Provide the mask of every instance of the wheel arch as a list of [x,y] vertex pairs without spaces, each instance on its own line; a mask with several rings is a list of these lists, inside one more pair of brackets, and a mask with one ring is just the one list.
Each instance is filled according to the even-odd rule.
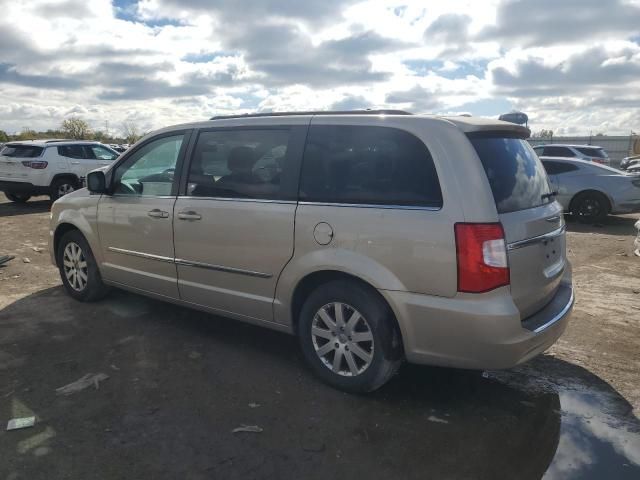
[[74,183],[78,186],[82,185],[81,184],[80,178],[76,175],[72,173],[58,173],[53,176],[50,183],[50,187],[53,187],[54,184],[57,180],[62,179],[72,179]]
[[400,345],[403,345],[403,341],[402,330],[397,319],[396,313],[385,297],[372,284],[361,278],[355,275],[336,270],[327,269],[312,272],[300,279],[294,288],[289,309],[291,317],[291,325],[293,333],[297,335],[298,331],[299,315],[305,300],[316,289],[327,283],[338,280],[342,280],[355,283],[364,287],[380,299],[387,306],[393,326],[399,337]]

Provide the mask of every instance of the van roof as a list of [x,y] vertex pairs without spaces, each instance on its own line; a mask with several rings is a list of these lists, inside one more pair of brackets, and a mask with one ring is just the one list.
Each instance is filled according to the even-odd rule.
[[237,115],[221,116],[215,116],[206,121],[192,122],[163,128],[151,133],[166,132],[180,128],[204,128],[214,126],[219,122],[230,120],[233,124],[244,125],[245,121],[250,123],[254,118],[259,124],[270,118],[277,118],[282,121],[287,118],[294,119],[298,122],[303,122],[305,117],[322,116],[347,116],[362,117],[381,116],[402,119],[406,121],[417,120],[441,121],[454,125],[465,133],[488,131],[495,131],[510,132],[526,138],[530,135],[530,130],[523,126],[499,120],[465,115],[455,116],[425,115],[416,115],[400,110],[355,110],[351,111],[311,111],[289,112],[275,112]]

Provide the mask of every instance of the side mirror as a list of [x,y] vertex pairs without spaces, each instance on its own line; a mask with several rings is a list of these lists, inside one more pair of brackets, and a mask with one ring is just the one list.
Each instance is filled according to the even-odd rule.
[[87,187],[90,192],[94,193],[98,193],[102,194],[107,193],[105,173],[102,170],[92,171],[93,172],[88,173],[87,178]]

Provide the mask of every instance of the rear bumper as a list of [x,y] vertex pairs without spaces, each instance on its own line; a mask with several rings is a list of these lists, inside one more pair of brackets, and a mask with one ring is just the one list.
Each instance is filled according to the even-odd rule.
[[28,182],[19,182],[0,180],[0,191],[8,193],[19,194],[41,195],[45,195],[50,193],[50,188],[43,186],[38,186]]
[[553,299],[540,311],[523,321],[511,298],[509,287],[503,287],[487,294],[459,294],[453,298],[443,298],[405,292],[382,291],[394,310],[402,332],[406,358],[409,362],[472,369],[496,369],[509,368],[524,362],[547,350],[564,332],[572,311],[574,296],[571,275],[571,267],[568,265],[561,283]]

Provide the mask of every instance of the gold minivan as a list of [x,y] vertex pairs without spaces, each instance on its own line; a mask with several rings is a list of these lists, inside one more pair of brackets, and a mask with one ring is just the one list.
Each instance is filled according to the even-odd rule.
[[413,115],[397,111],[361,111],[357,112],[312,112],[215,117],[208,121],[166,128],[149,134],[108,167],[88,174],[86,188],[65,196],[53,204],[50,234],[50,251],[67,293],[80,302],[101,299],[111,286],[297,335],[306,360],[319,377],[334,387],[353,392],[370,392],[387,382],[404,360],[414,363],[477,369],[507,368],[519,364],[548,349],[564,331],[574,301],[570,268],[565,254],[565,222],[542,165],[526,140],[530,130],[517,125],[489,119]]

